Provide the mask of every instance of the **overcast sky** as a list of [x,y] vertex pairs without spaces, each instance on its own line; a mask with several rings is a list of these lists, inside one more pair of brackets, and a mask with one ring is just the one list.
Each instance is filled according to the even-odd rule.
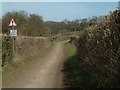
[[75,19],[88,18],[94,16],[100,16],[104,15],[109,14],[109,12],[117,9],[117,4],[118,6],[117,2],[3,2],[2,4],[2,8],[3,12],[2,15],[3,15],[8,12],[15,11],[19,11],[24,10],[29,13],[31,14],[33,13],[41,15],[45,21],[60,21],[64,19],[74,20]]

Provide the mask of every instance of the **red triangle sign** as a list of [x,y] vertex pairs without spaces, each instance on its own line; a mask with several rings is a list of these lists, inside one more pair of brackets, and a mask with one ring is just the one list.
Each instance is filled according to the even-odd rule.
[[14,19],[11,19],[9,24],[8,27],[17,27],[17,25]]

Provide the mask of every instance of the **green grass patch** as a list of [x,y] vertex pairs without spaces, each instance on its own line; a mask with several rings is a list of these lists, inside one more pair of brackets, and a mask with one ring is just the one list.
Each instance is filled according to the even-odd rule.
[[[75,46],[71,43],[69,43],[65,45],[65,48],[68,58],[64,65],[65,65],[65,68],[68,74],[69,73],[71,77],[72,75],[72,80],[74,80],[74,83],[69,87],[76,88],[81,88],[85,87],[89,88],[93,88],[97,87],[97,83],[94,81],[92,79],[86,72],[82,71],[81,63],[80,62],[77,55],[77,50]],[[68,81],[69,83],[69,80]]]
[[[20,62],[19,63],[15,63],[10,65],[8,65],[3,69],[2,74],[2,81],[4,82],[9,78],[13,76],[16,72],[17,71],[21,70],[28,66],[29,65],[33,64],[34,63],[38,60],[43,57],[50,51],[53,45],[52,43],[48,48],[44,49],[37,54],[37,55],[27,58],[26,58]],[[39,59],[38,59],[38,58],[39,58]]]
[[[75,82],[69,87],[76,88],[80,87],[79,84],[80,86],[82,82],[83,85],[85,81],[85,78],[82,76],[79,64],[79,60],[77,58],[76,53],[77,55],[77,50],[75,46],[71,43],[67,43],[69,44],[66,44],[65,48],[68,58],[66,62],[65,63],[66,72],[69,73],[70,76],[72,76],[72,80]],[[69,80],[68,78],[68,82],[71,82]]]
[[68,57],[72,57],[72,56],[76,55],[76,53],[77,51],[75,46],[71,43],[67,43],[65,46],[66,54],[67,52]]

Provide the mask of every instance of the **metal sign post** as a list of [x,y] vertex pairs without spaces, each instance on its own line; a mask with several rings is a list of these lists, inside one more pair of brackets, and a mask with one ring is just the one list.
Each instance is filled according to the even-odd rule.
[[8,27],[12,27],[12,30],[10,30],[10,36],[12,36],[13,46],[13,54],[14,56],[15,48],[15,43],[14,39],[15,41],[15,36],[17,36],[17,30],[13,29],[16,27],[17,27],[17,25],[14,19],[11,19],[9,24]]
[[[14,56],[15,46],[14,43],[15,45],[14,40],[14,36],[12,36],[13,44],[13,54]],[[14,29],[14,27],[12,27],[12,32]]]

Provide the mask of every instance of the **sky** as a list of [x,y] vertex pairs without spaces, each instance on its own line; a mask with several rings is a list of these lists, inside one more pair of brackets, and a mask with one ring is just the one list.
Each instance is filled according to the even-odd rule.
[[109,12],[117,9],[118,5],[118,3],[116,2],[3,2],[2,5],[2,15],[3,15],[8,12],[15,11],[19,11],[23,10],[29,13],[30,14],[38,14],[43,17],[43,20],[48,21],[61,21],[65,19],[72,20],[78,19],[87,18],[94,16],[101,16],[109,14]]
[[118,2],[120,0],[0,0],[3,2]]

